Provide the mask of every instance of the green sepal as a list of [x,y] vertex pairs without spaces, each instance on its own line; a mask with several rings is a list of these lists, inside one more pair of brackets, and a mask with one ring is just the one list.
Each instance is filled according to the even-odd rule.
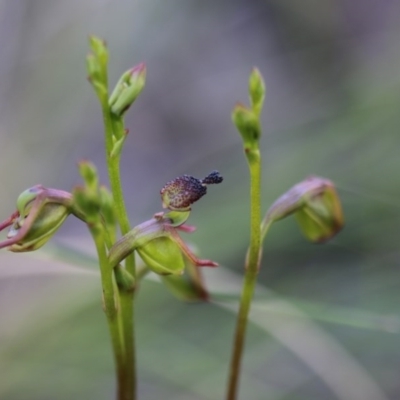
[[254,68],[251,73],[249,79],[249,93],[250,103],[252,107],[256,114],[260,114],[264,102],[265,96],[265,84],[262,76],[260,72],[257,68]]
[[180,275],[184,272],[185,264],[181,250],[177,244],[172,239],[167,236],[163,236],[153,239],[144,245],[137,248],[137,251],[145,264],[146,264],[151,271],[161,275]]

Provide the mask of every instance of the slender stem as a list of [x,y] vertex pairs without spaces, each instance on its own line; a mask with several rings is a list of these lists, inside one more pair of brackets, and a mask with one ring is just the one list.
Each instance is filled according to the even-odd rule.
[[[130,224],[124,201],[120,173],[120,155],[116,155],[115,157],[111,157],[113,141],[112,137],[120,137],[125,133],[121,131],[123,124],[120,118],[118,121],[111,113],[107,104],[103,104],[103,116],[105,127],[106,152],[108,172],[111,190],[113,196],[118,223],[119,223],[122,235],[124,235],[130,231]],[[119,292],[119,301],[121,313],[123,335],[125,347],[125,358],[126,362],[125,369],[125,374],[130,385],[131,397],[126,400],[136,399],[136,358],[134,342],[135,342],[134,331],[134,291],[129,292]],[[127,271],[134,277],[136,272],[134,253],[126,258],[125,265]],[[116,128],[120,131],[115,132]]]
[[251,220],[251,231],[250,244],[247,255],[245,277],[241,294],[240,305],[236,326],[230,368],[227,397],[227,400],[235,400],[237,396],[240,370],[246,332],[248,316],[258,273],[261,254],[261,233],[260,224],[261,216],[260,203],[261,173],[261,157],[258,148],[246,151],[246,155],[248,159],[250,174]]
[[129,232],[131,228],[126,210],[124,198],[122,189],[119,164],[120,162],[120,156],[115,156],[117,157],[110,158],[109,165],[108,169],[111,189],[113,196],[116,211],[117,219],[121,229],[121,232],[123,235]]
[[134,309],[134,290],[129,292],[120,292],[120,299],[121,315],[123,323],[123,334],[125,346],[126,368],[126,373],[129,379],[131,397],[129,399],[136,400],[136,355],[135,348]]
[[121,334],[121,328],[120,319],[117,310],[115,292],[115,284],[113,280],[112,268],[109,264],[105,244],[105,237],[104,230],[100,222],[96,223],[88,224],[90,230],[93,237],[98,255],[100,267],[103,292],[103,296],[104,308],[107,319],[112,345],[116,365],[117,379],[117,395],[118,400],[130,400],[130,385],[125,372],[125,351],[123,338]]

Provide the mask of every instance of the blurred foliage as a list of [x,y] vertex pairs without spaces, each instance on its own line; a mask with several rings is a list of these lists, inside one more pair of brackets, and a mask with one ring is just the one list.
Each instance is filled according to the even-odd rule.
[[[264,316],[254,307],[241,388],[242,399],[308,399],[398,399],[400,392],[398,373],[400,369],[399,261],[400,199],[399,172],[400,75],[399,4],[388,0],[370,3],[326,0],[299,2],[285,0],[159,1],[17,1],[0,1],[0,180],[3,186],[0,210],[4,217],[14,210],[15,199],[22,190],[36,184],[68,190],[79,181],[75,164],[82,159],[93,159],[105,181],[101,114],[85,76],[86,37],[92,32],[107,39],[111,51],[111,86],[124,70],[143,61],[148,65],[147,87],[126,118],[130,132],[121,162],[124,184],[133,224],[139,223],[161,209],[159,191],[166,181],[185,173],[201,176],[216,168],[224,175],[224,182],[194,207],[190,221],[199,228],[190,238],[205,255],[240,275],[249,236],[248,175],[240,140],[229,119],[233,104],[245,94],[249,70],[256,64],[266,79],[267,93],[263,117],[264,191],[265,210],[284,191],[310,174],[325,176],[337,184],[344,206],[346,227],[336,240],[325,246],[307,244],[291,218],[273,227],[265,245],[258,296],[269,310]],[[110,399],[114,389],[112,359],[100,303],[100,286],[91,259],[75,253],[77,248],[91,249],[85,228],[71,219],[58,235],[58,242],[76,250],[46,256],[0,254],[0,399]],[[211,286],[220,275],[215,291],[219,293],[232,286],[227,297],[209,304],[188,305],[177,302],[158,284],[146,281],[140,291],[138,310],[139,379],[141,399],[221,399],[225,384],[234,319],[231,308],[238,293],[237,277],[213,271],[207,275]],[[291,308],[271,310],[277,297],[303,314],[300,318]],[[305,321],[313,334],[310,344],[299,321]]]

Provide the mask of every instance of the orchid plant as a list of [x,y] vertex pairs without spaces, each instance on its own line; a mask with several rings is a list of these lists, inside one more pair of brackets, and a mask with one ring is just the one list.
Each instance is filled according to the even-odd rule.
[[[0,248],[5,248],[13,252],[26,252],[38,249],[47,243],[69,215],[73,215],[86,224],[92,236],[97,252],[102,285],[103,308],[107,319],[116,367],[117,400],[136,400],[136,375],[134,303],[139,281],[149,272],[158,274],[167,287],[183,300],[210,300],[198,267],[217,267],[217,263],[207,259],[199,259],[181,238],[178,231],[193,232],[195,227],[185,224],[190,215],[192,204],[206,194],[208,185],[221,183],[223,179],[218,171],[214,171],[201,180],[188,175],[183,175],[168,182],[160,191],[163,211],[156,213],[148,220],[131,229],[125,205],[120,176],[120,158],[128,132],[124,124],[124,115],[143,90],[146,79],[146,66],[141,64],[125,72],[117,83],[112,93],[108,93],[108,51],[104,42],[98,38],[90,37],[91,52],[87,57],[88,78],[99,100],[103,115],[106,159],[110,188],[100,185],[96,167],[86,160],[79,163],[79,171],[84,184],[74,188],[71,193],[37,185],[26,190],[17,198],[16,211],[0,224],[0,230],[9,229],[6,239],[0,242]],[[308,239],[314,242],[323,242],[334,236],[342,228],[343,220],[340,202],[332,182],[324,178],[310,177],[294,186],[272,204],[262,221],[260,192],[261,180],[261,156],[259,145],[261,134],[260,116],[265,96],[265,86],[261,74],[255,68],[250,75],[249,85],[250,107],[239,104],[233,110],[232,119],[242,137],[244,152],[249,164],[251,209],[250,222],[250,243],[245,262],[245,274],[233,346],[227,394],[227,400],[236,400],[248,316],[262,256],[262,243],[273,223],[291,214],[295,215],[302,231]],[[136,265],[135,252],[140,256],[144,265]]]

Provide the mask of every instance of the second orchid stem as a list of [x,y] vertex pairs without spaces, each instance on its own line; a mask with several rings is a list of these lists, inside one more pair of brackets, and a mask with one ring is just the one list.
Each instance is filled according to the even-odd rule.
[[244,153],[247,159],[250,175],[250,244],[247,252],[245,266],[245,274],[235,332],[230,366],[227,395],[227,400],[233,400],[237,399],[240,371],[249,313],[260,265],[262,249],[261,215],[261,157],[259,145],[261,134],[261,124],[260,117],[265,95],[265,85],[260,72],[254,67],[249,78],[249,88],[250,108],[237,103],[232,112],[232,120],[241,135],[243,142]]
[[245,276],[240,301],[240,306],[237,320],[230,366],[227,400],[235,400],[237,396],[241,364],[249,312],[257,277],[261,255],[261,234],[260,223],[261,215],[260,204],[261,172],[261,157],[258,149],[252,150],[252,154],[248,154],[251,183],[250,195],[251,197],[251,232],[250,245],[247,254]]

